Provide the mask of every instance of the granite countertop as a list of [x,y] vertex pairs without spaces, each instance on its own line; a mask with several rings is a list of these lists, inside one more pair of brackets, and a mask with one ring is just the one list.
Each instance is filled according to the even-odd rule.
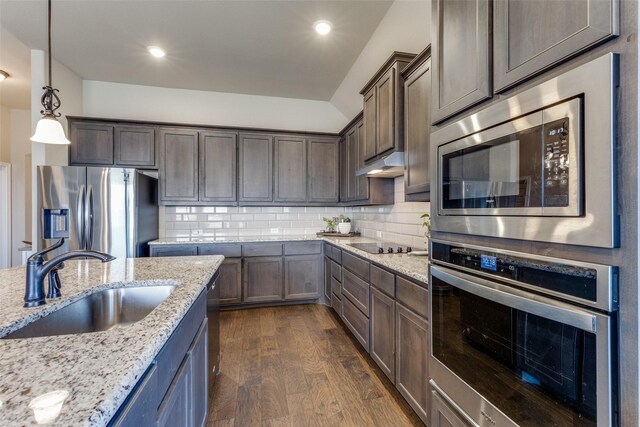
[[222,239],[194,238],[166,238],[155,240],[148,243],[151,245],[165,245],[176,244],[183,245],[217,243],[250,243],[265,242],[308,241],[318,240],[325,241],[389,269],[390,269],[424,283],[428,283],[428,257],[403,254],[372,254],[350,246],[351,243],[374,243],[379,241],[371,238],[361,237],[342,238],[311,235],[304,236],[260,236],[234,237]]
[[78,261],[66,261],[64,269],[60,270],[63,297],[40,307],[28,309],[22,307],[25,287],[25,267],[0,271],[0,337],[5,335],[47,314],[99,289],[137,286],[178,285],[172,294],[143,320],[125,327],[92,333],[23,339],[0,340],[0,426],[26,426],[37,425],[32,410],[27,407],[33,398],[55,390],[65,390],[69,392],[58,418],[49,425],[60,426],[103,426],[107,424],[170,336],[224,259],[222,256],[119,259],[103,264],[96,260]]

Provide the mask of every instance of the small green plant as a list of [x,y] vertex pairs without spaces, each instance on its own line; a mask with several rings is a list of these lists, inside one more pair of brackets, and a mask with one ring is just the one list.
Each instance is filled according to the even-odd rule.
[[422,225],[425,229],[425,235],[428,235],[430,232],[430,225],[431,227],[430,220],[430,215],[429,213],[425,213],[420,216],[420,217],[423,221]]
[[351,219],[347,216],[343,214],[342,213],[339,217],[339,223],[350,223],[351,221]]
[[326,217],[323,217],[323,221],[325,221],[326,225],[326,231],[330,232],[334,232],[336,230],[337,224],[336,218],[330,219]]

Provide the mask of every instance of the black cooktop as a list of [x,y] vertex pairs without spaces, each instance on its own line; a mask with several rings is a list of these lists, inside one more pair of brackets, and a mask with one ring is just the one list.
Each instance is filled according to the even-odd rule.
[[412,247],[390,242],[374,242],[370,243],[349,243],[349,245],[357,249],[359,249],[372,254],[381,254],[404,253],[408,253],[412,251]]

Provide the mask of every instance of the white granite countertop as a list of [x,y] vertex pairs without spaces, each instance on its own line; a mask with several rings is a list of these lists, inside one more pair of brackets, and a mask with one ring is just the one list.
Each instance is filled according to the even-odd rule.
[[350,246],[351,243],[362,243],[379,242],[374,239],[363,237],[342,238],[311,235],[304,236],[260,236],[234,237],[222,239],[192,238],[166,238],[155,240],[148,243],[151,245],[167,245],[174,244],[181,245],[217,243],[221,244],[226,243],[247,243],[270,242],[305,241],[319,240],[328,242],[345,250],[358,255],[375,263],[424,283],[428,283],[428,256],[419,256],[403,254],[372,254]]
[[27,309],[22,307],[25,287],[25,267],[0,271],[0,337],[5,335],[92,292],[106,288],[170,284],[178,286],[169,297],[141,321],[121,328],[92,333],[23,339],[0,340],[0,426],[26,426],[37,425],[32,410],[27,407],[33,398],[55,390],[65,390],[69,392],[58,418],[48,426],[104,426],[110,420],[208,282],[223,260],[222,256],[119,259],[103,264],[96,260],[82,261],[66,261],[64,269],[60,270],[63,297],[39,307]]

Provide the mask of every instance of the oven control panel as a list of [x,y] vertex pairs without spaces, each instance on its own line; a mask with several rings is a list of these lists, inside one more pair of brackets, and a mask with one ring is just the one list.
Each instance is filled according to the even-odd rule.
[[569,119],[565,118],[545,124],[543,139],[544,149],[543,153],[544,159],[544,207],[566,207],[569,203],[569,169],[571,166],[569,160]]

